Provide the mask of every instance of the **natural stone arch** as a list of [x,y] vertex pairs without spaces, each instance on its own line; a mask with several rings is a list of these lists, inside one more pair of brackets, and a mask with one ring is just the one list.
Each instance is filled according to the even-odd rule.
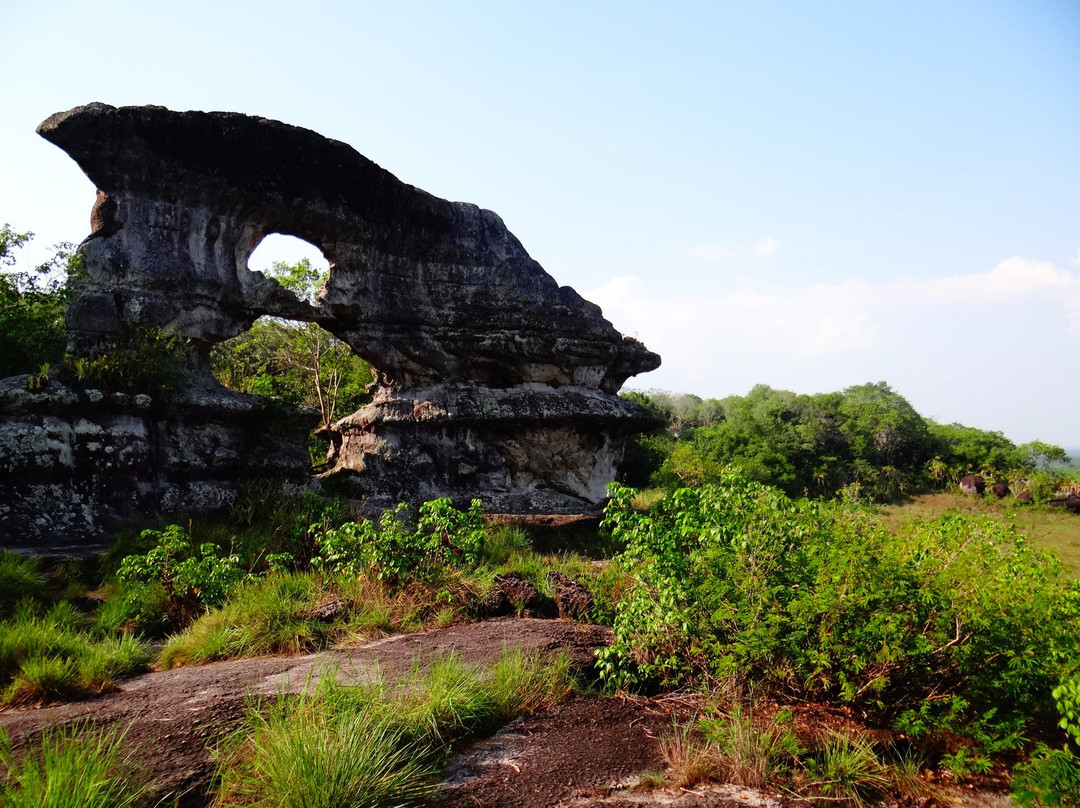
[[[336,423],[336,472],[362,471],[356,489],[378,502],[435,496],[480,497],[496,510],[566,512],[596,508],[629,436],[651,422],[643,409],[614,395],[628,376],[658,367],[660,357],[615,330],[597,307],[546,274],[492,211],[440,199],[401,181],[344,144],[283,123],[231,113],[173,112],[160,107],[115,107],[93,104],[49,117],[37,131],[73,156],[100,191],[92,215],[92,233],[81,246],[87,272],[67,316],[74,349],[89,353],[107,344],[122,321],[157,326],[209,346],[242,332],[262,315],[319,323],[379,370],[373,403]],[[313,304],[300,300],[269,278],[246,269],[248,256],[265,233],[294,235],[319,247],[330,262],[330,277],[322,297]]]

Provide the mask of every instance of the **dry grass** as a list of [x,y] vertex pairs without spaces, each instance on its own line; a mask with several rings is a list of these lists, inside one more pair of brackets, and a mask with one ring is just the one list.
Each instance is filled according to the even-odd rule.
[[1056,552],[1064,565],[1074,577],[1080,577],[1080,516],[1064,510],[1040,506],[1022,506],[1009,496],[1000,501],[988,496],[980,499],[953,493],[938,493],[919,496],[907,503],[882,507],[882,511],[891,529],[896,531],[900,525],[912,519],[931,520],[945,514],[968,514],[985,515],[1007,523],[1011,522],[1027,536],[1032,546]]

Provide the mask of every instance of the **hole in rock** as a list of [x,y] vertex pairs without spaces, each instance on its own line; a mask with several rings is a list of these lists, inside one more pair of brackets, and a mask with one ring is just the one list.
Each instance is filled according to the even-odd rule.
[[275,279],[302,299],[313,303],[329,276],[330,264],[319,247],[298,237],[271,232],[258,243],[248,258],[247,265],[249,270],[259,271]]

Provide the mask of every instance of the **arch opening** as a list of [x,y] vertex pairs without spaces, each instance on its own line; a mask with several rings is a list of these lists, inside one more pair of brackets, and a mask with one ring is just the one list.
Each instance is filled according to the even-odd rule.
[[258,271],[275,280],[306,302],[314,304],[329,278],[331,263],[317,245],[295,236],[272,232],[261,238],[247,258],[247,270]]
[[319,421],[308,437],[308,451],[314,471],[324,471],[336,452],[332,423],[370,403],[372,396],[370,390],[378,375],[372,365],[360,357],[346,344],[315,323],[262,316],[245,332],[213,346],[209,358],[210,370],[216,380],[226,389],[272,398],[292,407],[309,407],[319,412]]

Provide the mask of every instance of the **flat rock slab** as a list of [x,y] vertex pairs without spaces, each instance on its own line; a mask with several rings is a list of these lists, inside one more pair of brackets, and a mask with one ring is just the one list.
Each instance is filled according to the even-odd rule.
[[41,708],[22,708],[0,711],[0,730],[8,734],[16,751],[36,742],[43,728],[81,722],[91,726],[128,728],[123,742],[138,756],[158,792],[185,794],[179,805],[190,806],[205,805],[205,792],[213,774],[213,761],[209,749],[235,727],[251,697],[299,692],[331,670],[342,683],[367,683],[378,677],[390,682],[418,666],[423,669],[438,658],[453,654],[469,664],[491,664],[507,649],[541,653],[568,652],[576,665],[591,664],[593,649],[611,641],[608,628],[561,621],[530,619],[503,619],[386,638],[358,646],[294,657],[265,657],[235,660],[150,673],[122,681],[117,691],[92,699]]

